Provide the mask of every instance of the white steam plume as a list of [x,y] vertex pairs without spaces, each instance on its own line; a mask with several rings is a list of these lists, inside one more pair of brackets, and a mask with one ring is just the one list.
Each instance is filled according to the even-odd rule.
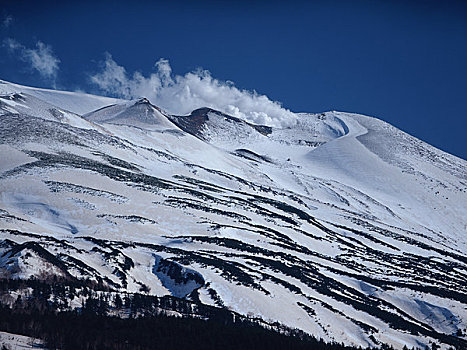
[[173,76],[169,61],[161,58],[155,65],[156,72],[146,77],[136,71],[132,76],[128,75],[124,67],[118,65],[113,59],[111,55],[107,53],[101,71],[91,77],[91,81],[105,92],[125,98],[131,99],[141,97],[146,97],[154,104],[174,114],[187,114],[200,107],[209,107],[257,124],[280,127],[289,126],[295,123],[296,119],[295,114],[281,106],[279,102],[271,101],[267,96],[236,88],[233,83],[220,81],[212,77],[207,70],[199,70],[187,73],[183,76],[177,75]]

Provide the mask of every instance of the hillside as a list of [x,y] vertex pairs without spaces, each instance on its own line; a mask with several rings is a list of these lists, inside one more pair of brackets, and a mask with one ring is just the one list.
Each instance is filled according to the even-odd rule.
[[[48,280],[54,276],[71,281],[93,281],[113,293],[141,293],[148,296],[168,296],[222,309],[269,324],[276,322],[330,342],[366,347],[421,347],[435,342],[443,347],[466,347],[467,293],[467,165],[465,161],[443,152],[378,119],[344,112],[297,114],[294,126],[279,128],[253,124],[205,107],[185,116],[170,115],[145,99],[128,101],[76,93],[31,88],[0,81],[0,267],[3,278]],[[81,308],[79,298],[68,300],[71,309]],[[15,297],[26,291],[15,290]]]

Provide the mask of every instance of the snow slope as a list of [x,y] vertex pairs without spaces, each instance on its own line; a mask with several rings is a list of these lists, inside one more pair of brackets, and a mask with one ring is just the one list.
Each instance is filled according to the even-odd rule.
[[195,299],[270,322],[277,321],[327,340],[360,346],[378,346],[385,342],[399,348],[437,342],[446,348],[466,342],[458,333],[467,327],[467,253],[465,236],[467,229],[467,174],[465,161],[442,152],[378,119],[347,113],[298,114],[296,126],[281,129],[255,125],[211,109],[199,109],[186,116],[171,116],[145,100],[124,101],[82,94],[31,88],[0,82],[0,210],[0,270],[16,279],[43,275],[43,271],[104,282],[117,291],[138,292]]
[[80,114],[84,114],[108,105],[124,102],[122,100],[100,96],[91,95],[78,92],[72,92],[55,90],[29,87],[16,84],[1,80],[0,81],[0,94],[4,95],[14,93],[25,93],[35,97],[43,101],[74,113]]
[[24,349],[36,349],[38,348],[46,350],[44,346],[42,341],[34,338],[28,337],[22,335],[5,332],[0,332],[0,345],[8,349],[13,349],[17,350]]

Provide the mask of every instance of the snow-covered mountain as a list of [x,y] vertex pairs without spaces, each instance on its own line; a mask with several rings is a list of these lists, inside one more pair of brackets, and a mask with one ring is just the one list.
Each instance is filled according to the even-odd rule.
[[367,347],[390,344],[397,348],[427,345],[435,341],[444,347],[465,345],[467,322],[467,162],[429,145],[380,120],[366,116],[337,112],[298,114],[294,127],[278,128],[256,125],[208,108],[197,109],[187,116],[173,116],[144,99],[127,101],[78,93],[29,88],[0,80],[0,268],[4,276],[21,279],[51,275],[100,281],[117,291],[142,292],[158,296],[170,295],[220,307],[272,323],[276,321],[329,341]]

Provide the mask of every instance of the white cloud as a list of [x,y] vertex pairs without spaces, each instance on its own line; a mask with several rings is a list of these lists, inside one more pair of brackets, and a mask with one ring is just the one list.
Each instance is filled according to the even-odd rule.
[[271,101],[267,96],[236,88],[232,82],[224,82],[213,78],[209,72],[201,69],[181,75],[173,75],[169,61],[161,58],[155,65],[155,72],[146,77],[138,71],[129,76],[124,67],[118,65],[113,59],[111,55],[107,53],[101,71],[91,77],[91,81],[106,93],[130,99],[141,97],[146,97],[154,104],[174,114],[187,114],[196,108],[209,107],[252,122],[258,124],[273,126],[286,126],[294,124],[296,120],[295,114],[281,106],[279,102]]
[[27,63],[43,77],[49,79],[55,82],[59,68],[60,61],[54,54],[51,46],[47,45],[40,41],[36,42],[36,48],[32,49],[24,46],[14,39],[10,38],[4,40],[4,45],[11,53],[18,53],[21,60]]
[[3,45],[11,52],[25,47],[20,44],[15,40],[11,38],[8,38],[3,40]]
[[13,17],[10,15],[9,15],[5,17],[2,22],[2,26],[5,28],[11,27],[9,26],[11,25],[13,21]]

